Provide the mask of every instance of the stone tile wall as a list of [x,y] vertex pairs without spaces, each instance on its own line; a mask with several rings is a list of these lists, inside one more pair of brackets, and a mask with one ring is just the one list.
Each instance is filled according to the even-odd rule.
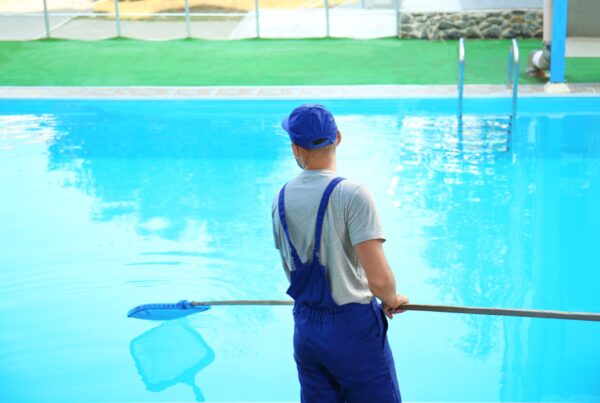
[[461,37],[470,38],[542,38],[543,12],[539,10],[498,10],[486,12],[479,11],[475,12],[402,12],[400,18],[400,38],[431,39],[457,39]]

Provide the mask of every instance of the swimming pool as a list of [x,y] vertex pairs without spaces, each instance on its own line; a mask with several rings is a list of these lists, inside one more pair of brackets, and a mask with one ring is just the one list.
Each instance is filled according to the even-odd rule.
[[[137,304],[185,299],[282,299],[287,283],[271,238],[270,203],[279,186],[298,172],[279,122],[300,101],[0,101],[0,402],[162,401],[298,401],[298,387],[291,353],[292,320],[290,307],[216,308],[181,321],[161,323],[127,319],[126,312]],[[388,239],[385,247],[401,291],[415,303],[446,304],[599,312],[600,248],[600,98],[523,98],[515,132],[509,136],[509,99],[466,99],[464,128],[459,139],[453,99],[351,100],[322,101],[334,112],[343,135],[338,164],[340,174],[367,184],[376,199]],[[598,323],[409,312],[392,320],[389,335],[405,401],[555,401],[600,402],[600,327]]]

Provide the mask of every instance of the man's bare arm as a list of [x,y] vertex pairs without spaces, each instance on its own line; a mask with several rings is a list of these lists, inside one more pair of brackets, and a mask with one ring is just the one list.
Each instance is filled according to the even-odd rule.
[[384,253],[381,240],[375,239],[362,242],[356,245],[355,248],[360,261],[366,273],[370,290],[377,297],[383,302],[385,312],[388,317],[392,318],[396,308],[408,303],[408,297],[396,294],[396,285],[394,276],[390,268]]

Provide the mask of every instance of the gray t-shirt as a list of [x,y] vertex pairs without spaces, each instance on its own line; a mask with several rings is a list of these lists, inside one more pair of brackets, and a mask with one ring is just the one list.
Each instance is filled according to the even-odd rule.
[[[369,303],[373,297],[368,285],[367,277],[355,251],[354,246],[363,241],[375,239],[385,240],[374,201],[367,189],[359,183],[346,179],[337,185],[332,193],[325,213],[320,251],[320,261],[327,269],[327,275],[331,288],[333,300],[339,305],[350,303]],[[306,263],[312,260],[312,256],[318,207],[325,188],[336,175],[332,170],[305,170],[287,184],[285,195],[285,212],[291,239],[302,261]],[[273,228],[275,243],[285,263],[286,275],[290,278],[289,270],[293,270],[290,249],[279,218],[278,205],[278,192],[275,196],[272,207]]]

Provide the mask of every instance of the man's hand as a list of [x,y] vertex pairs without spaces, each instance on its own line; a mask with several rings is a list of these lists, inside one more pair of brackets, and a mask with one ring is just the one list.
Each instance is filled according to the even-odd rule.
[[385,314],[389,319],[393,319],[393,314],[402,313],[406,311],[401,309],[401,306],[409,303],[408,297],[401,295],[396,295],[394,303],[390,305],[383,303],[383,309]]

